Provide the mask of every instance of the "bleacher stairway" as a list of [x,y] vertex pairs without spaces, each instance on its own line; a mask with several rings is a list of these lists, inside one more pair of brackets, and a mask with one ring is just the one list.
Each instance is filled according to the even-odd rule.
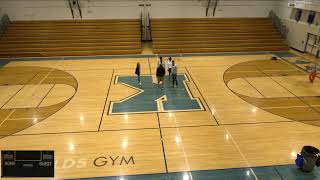
[[182,53],[201,53],[224,52],[238,52],[261,51],[285,51],[289,49],[287,45],[275,28],[270,20],[266,18],[197,18],[187,18],[182,19],[153,19],[151,22],[153,43],[154,53],[159,54]]
[[141,54],[141,45],[140,22],[139,20],[125,20],[72,20],[50,21],[18,21],[10,22],[7,30],[0,40],[0,57],[40,57],[63,56],[77,56],[100,55]]

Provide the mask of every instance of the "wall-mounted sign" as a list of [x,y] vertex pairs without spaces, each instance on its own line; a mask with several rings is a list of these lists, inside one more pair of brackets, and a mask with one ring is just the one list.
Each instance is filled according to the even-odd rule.
[[300,21],[302,14],[302,9],[298,9],[296,10],[295,19],[296,21]]
[[310,11],[309,14],[307,22],[310,24],[313,24],[316,14],[316,12],[314,11]]
[[288,3],[288,6],[292,8],[293,8],[297,5],[294,3]]

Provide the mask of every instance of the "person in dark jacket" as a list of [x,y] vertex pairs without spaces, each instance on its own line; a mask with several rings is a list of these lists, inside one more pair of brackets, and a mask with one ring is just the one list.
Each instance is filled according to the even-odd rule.
[[158,69],[157,67],[156,75],[157,79],[158,87],[160,87],[159,85],[161,81],[162,83],[162,90],[164,87],[164,83],[165,69],[162,65],[159,65]]
[[140,62],[139,64],[138,62],[135,70],[135,73],[137,76],[138,81],[141,86],[140,76],[141,72]]
[[167,62],[167,69],[169,74],[169,78],[171,78],[172,62],[172,58],[170,56]]

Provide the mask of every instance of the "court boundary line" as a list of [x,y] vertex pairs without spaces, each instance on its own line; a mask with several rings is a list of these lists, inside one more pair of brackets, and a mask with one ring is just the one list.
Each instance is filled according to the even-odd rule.
[[[172,128],[180,128],[180,127],[172,127]],[[222,125],[228,125],[228,124],[222,124]],[[131,68],[126,68],[126,69],[131,69]],[[194,81],[195,86],[197,86]],[[151,68],[149,67],[150,70],[151,71]],[[198,89],[199,93],[201,93]],[[240,124],[244,124],[244,123],[240,123]],[[128,130],[128,129],[124,129],[124,130]],[[258,124],[258,123],[255,123],[255,124]],[[182,127],[185,127],[185,126],[182,126]],[[292,65],[291,63],[290,65]],[[114,71],[114,69],[112,69]],[[192,78],[191,75],[190,76]],[[165,126],[164,128],[166,128]],[[196,67],[196,66],[193,66]],[[205,100],[204,101],[206,102]],[[252,123],[249,123],[252,124]],[[109,87],[109,88],[111,88]],[[149,58],[148,58],[149,59]],[[304,72],[304,71],[303,71]],[[150,72],[151,73],[151,72]],[[100,122],[101,123],[101,122]],[[100,124],[101,125],[101,124]]]
[[284,178],[280,173],[277,168],[273,167],[273,168],[278,175],[282,180],[286,180]]
[[[157,130],[160,128],[156,127],[158,128],[153,127],[155,128],[143,128],[115,129],[108,129],[97,131],[93,130],[89,131],[77,131],[63,132],[59,132],[53,133],[55,132],[43,133],[39,133],[19,134],[15,134],[3,137],[3,138],[7,137],[24,136],[32,136],[49,135],[72,134],[91,133],[99,133],[106,132],[125,131],[132,131],[151,130]],[[275,121],[263,122],[243,123],[220,124],[219,126],[217,125],[209,125],[211,124],[204,125],[200,125],[172,126],[173,127],[169,126],[160,127],[163,129],[168,129],[187,128],[192,128],[211,127],[219,127],[226,126],[245,125],[250,125],[269,124],[273,124],[292,123],[299,123],[296,121],[292,120],[288,120],[286,121]],[[315,121],[317,120],[312,120]]]
[[[3,120],[0,124],[1,127],[3,123],[4,124],[5,121],[9,119],[8,118],[17,110],[14,109],[9,112],[9,113]],[[1,134],[1,136],[2,136],[2,135]]]
[[20,90],[21,91],[24,87],[26,85],[20,85],[22,84],[18,85],[3,85],[3,87],[19,86],[22,86],[18,89],[17,89],[15,93],[9,97],[7,101],[4,102],[4,104],[1,104],[0,109],[0,110],[4,109],[6,109],[2,107],[9,102],[10,100],[11,102],[12,97],[13,99],[15,95],[16,96]]
[[191,75],[187,67],[185,67],[187,73],[190,77],[190,78],[200,94],[200,96],[201,96],[209,111],[211,115],[215,121],[218,126],[220,125],[217,119],[212,112],[209,105],[208,104],[205,99],[203,95],[198,86]]
[[[310,108],[318,114],[320,115],[320,112],[317,110],[312,106],[304,101],[303,100],[303,99],[292,92],[287,88],[282,85],[277,81],[271,77],[269,78],[271,79],[285,89],[293,95],[295,96],[295,98],[299,99],[299,101],[306,105],[306,106]],[[313,97],[315,96],[310,96]]]
[[[246,102],[268,113],[287,119],[291,120],[294,122],[302,123],[304,124],[308,124],[303,122],[306,121],[314,121],[317,119],[301,120],[296,120],[285,117],[281,115],[275,114],[271,112],[268,111],[268,109],[272,109],[272,107],[263,108],[263,107],[256,106],[253,104],[245,100],[238,95],[240,93],[238,93],[234,91],[228,86],[228,82],[230,82],[230,79],[229,81],[225,81],[224,79],[226,72],[227,71],[232,67],[238,65],[236,64],[232,66],[231,66],[224,72],[223,76],[223,80],[226,85],[230,91]],[[317,105],[313,106],[307,103],[301,99],[303,97],[299,97],[293,93],[288,89],[274,79],[273,76],[271,76],[267,74],[260,69],[262,68],[256,67],[258,71],[256,72],[260,72],[266,76],[263,76],[269,78],[287,91],[295,97],[292,98],[296,98],[303,104],[307,106],[302,106],[308,108],[309,106],[315,113],[320,114],[320,112],[315,109],[314,107],[319,107]],[[306,71],[304,71],[300,69],[294,65],[281,58],[281,61],[297,70],[302,72],[306,74]],[[302,96],[305,97],[315,97],[313,96]],[[283,107],[286,108],[294,108],[291,106],[289,107]],[[240,95],[245,96],[247,95],[244,95],[240,94]],[[257,60],[253,60],[251,61],[255,61]],[[283,98],[285,97],[281,97],[279,98]],[[280,107],[276,107],[274,108],[278,108]],[[245,61],[248,62],[250,61]],[[238,78],[233,78],[236,79]],[[249,97],[248,95],[247,97]],[[236,123],[235,125],[237,125]],[[308,125],[310,125],[309,123]]]
[[[272,80],[280,86],[286,90],[290,93],[301,102],[310,108],[318,114],[320,115],[320,112],[317,110],[312,106],[304,101],[303,100],[301,97],[302,96],[298,96],[291,91],[283,85],[276,80],[271,76],[269,76],[260,69],[258,67],[259,71],[260,71],[264,74],[266,75]],[[297,68],[294,65],[290,64],[289,65],[294,67]],[[311,96],[309,97],[313,97],[315,96]],[[287,63],[286,60],[285,63]],[[300,83],[299,83],[300,85],[302,84]]]
[[163,138],[161,126],[159,115],[157,112],[158,127],[160,135],[160,139],[162,147],[163,157],[164,157],[164,161],[166,173],[168,173],[168,167],[166,155],[165,148],[163,140]]
[[[22,86],[16,93],[9,98],[10,99],[6,101],[0,108],[0,109],[4,109],[2,108],[13,99],[22,89],[24,89],[25,86],[29,84],[28,83],[32,81],[39,73],[38,71],[37,73],[24,84]],[[17,109],[15,108],[10,108],[13,109]]]
[[[280,57],[280,59],[290,65],[303,72],[307,74],[310,73],[305,69],[304,69],[301,67],[295,64],[293,64],[289,62],[288,61],[288,60],[282,57]],[[315,111],[315,112],[320,114],[320,111],[312,107],[316,107],[317,106],[313,106],[309,104],[308,104],[297,96],[295,95],[298,99],[308,106]],[[299,82],[298,82],[299,84],[305,87],[307,86],[305,86]],[[316,79],[317,78],[319,79],[318,75],[316,75]],[[311,61],[309,60],[307,59],[307,61]],[[316,96],[311,96],[314,97]],[[298,57],[300,57],[299,55]],[[303,58],[302,56],[301,58]]]
[[[237,71],[232,71],[227,73],[236,73],[251,72],[259,72],[259,70],[251,70],[253,71],[247,70],[241,70]],[[277,72],[281,71],[284,72],[297,71],[295,70],[287,70],[280,69],[276,70],[264,70],[262,71],[271,72]],[[252,60],[255,61],[268,61],[266,60]],[[257,67],[252,65],[249,67],[253,66],[251,67]],[[245,61],[248,62],[250,61]]]
[[[120,84],[118,85],[122,85],[133,89],[137,91],[136,93],[135,91],[135,93],[123,98],[124,99],[121,99],[117,101],[110,101],[107,115],[108,115],[120,114],[118,115],[132,114],[136,112],[129,113],[125,112],[121,113],[112,113],[114,103],[121,103],[134,97],[144,92],[144,90],[134,86],[132,86],[126,83],[120,82],[118,82],[119,77],[123,77],[121,76],[128,77],[124,75],[115,75],[115,79],[113,85]],[[149,111],[152,112],[157,112],[155,111]],[[111,86],[113,84],[110,84],[110,88]],[[149,75],[144,75],[147,76]]]
[[[25,130],[29,128],[30,128],[36,124],[40,123],[40,122],[44,121],[48,118],[52,116],[58,112],[59,112],[59,110],[49,116],[40,121],[36,121],[38,122],[34,124],[19,131],[13,134],[7,135],[0,135],[0,140],[5,138],[8,137],[12,136]],[[75,96],[78,90],[78,82],[76,78],[71,74],[69,73],[70,76],[74,79],[76,83],[76,87],[72,87],[75,88],[75,93],[68,99],[62,102],[59,103],[67,102],[66,103],[62,108],[66,106]],[[13,110],[14,113],[16,109],[26,109],[24,108],[14,108],[14,112]],[[10,119],[10,118],[7,120],[16,120],[14,119]],[[45,107],[47,107],[54,106],[52,105],[48,106]],[[32,80],[34,78],[33,76]]]
[[[233,136],[227,128],[225,128],[225,130],[227,133],[231,138],[230,138],[234,146],[237,150],[240,155],[245,162],[246,165],[249,166],[250,166],[250,164],[248,160],[242,151],[238,144],[233,137]],[[256,180],[259,180],[252,168],[249,168],[252,173],[254,176]]]
[[[187,171],[179,170],[181,171],[175,170],[177,171],[171,171],[167,173],[163,172],[155,173],[148,173],[150,174],[145,173],[137,174],[133,174],[121,176],[106,176],[92,177],[71,179],[69,178],[65,180],[80,180],[93,179],[108,178],[112,178],[127,177],[138,176],[157,175],[175,174],[178,173],[185,173],[204,172],[216,171],[233,170],[248,170],[251,168],[273,168],[287,166],[295,166],[295,164],[291,164],[283,163],[285,164],[280,164],[259,166],[258,165],[256,166],[240,167],[228,168],[207,169],[203,170],[195,170]],[[285,180],[287,179],[282,179]],[[166,180],[165,178],[164,180]],[[170,180],[172,180],[171,178]]]
[[201,53],[186,53],[180,54],[182,53],[162,54],[137,54],[115,55],[106,55],[84,56],[63,56],[41,57],[18,57],[0,58],[0,61],[4,59],[10,62],[11,61],[32,61],[53,60],[79,60],[88,59],[86,60],[97,59],[105,60],[112,59],[131,58],[156,57],[161,56],[165,57],[169,57],[169,56],[173,57],[186,56],[184,57],[201,56],[233,56],[254,55],[273,55],[272,52],[279,53],[289,53],[289,51],[248,51],[244,52],[223,52]]
[[37,108],[42,107],[40,106],[41,104],[46,98],[50,93],[55,86],[57,84],[53,84],[53,85],[49,90],[38,104],[36,107]]
[[242,125],[250,125],[265,124],[275,124],[279,123],[277,124],[284,123],[294,123],[299,121],[291,120],[284,120],[282,121],[277,121],[261,122],[257,122],[249,123],[251,122],[246,123],[248,122],[242,123],[230,123],[222,124],[223,126],[227,126]]
[[110,91],[113,79],[115,78],[113,78],[114,76],[114,69],[113,69],[110,82],[109,85],[107,93],[106,98],[102,112],[102,113],[98,129],[98,133],[100,130],[101,126],[105,112],[105,110],[106,106]]
[[[273,109],[290,108],[299,108],[308,107],[308,105],[307,105],[304,103],[306,105],[302,106],[271,106],[263,107],[263,109]],[[267,97],[261,99],[278,99],[292,98],[296,98],[292,93],[288,91],[288,93],[292,94],[294,96],[288,97]],[[259,99],[260,99],[262,98],[249,96],[242,94],[238,93],[234,91],[230,88],[229,88],[232,92],[236,94],[239,94],[243,96]],[[311,96],[300,96],[298,97],[305,98],[314,98],[318,96],[309,95]],[[242,78],[237,78],[227,81],[227,83],[228,85],[230,81],[238,79],[244,79]],[[315,107],[320,107],[320,104],[316,105],[311,105],[309,106]],[[301,85],[305,87],[308,87],[306,86],[305,86],[299,82],[297,82]],[[270,77],[263,76],[263,77],[270,78]],[[277,76],[280,77],[282,76]],[[294,77],[293,75],[292,77]],[[227,86],[229,87],[229,85]]]
[[152,74],[151,70],[152,72],[151,68],[150,59],[148,56],[148,61],[149,69],[150,73],[149,71],[150,75],[152,75]]
[[[243,77],[245,78],[241,78],[243,79],[253,88],[264,98],[267,98],[254,86],[253,85],[253,84],[249,82],[250,81],[246,78],[248,77]],[[230,82],[229,80],[228,84]]]
[[[263,109],[264,108],[255,105],[249,102],[244,99],[240,95],[248,97],[250,96],[243,95],[236,92],[232,89],[228,85],[230,81],[234,79],[238,79],[239,77],[238,78],[234,78],[227,81],[226,82],[225,77],[226,75],[228,70],[232,68],[232,67],[242,63],[240,63],[236,64],[235,64],[226,69],[224,73],[223,74],[223,81],[227,88],[235,95],[245,102],[267,113],[271,113],[273,115],[278,116],[283,118],[288,119],[288,118],[283,117],[268,111]],[[260,68],[259,70],[256,66],[254,67],[258,70],[255,72],[260,72]],[[269,77],[268,75],[262,72],[262,73],[268,77]],[[247,61],[243,62],[243,63],[247,62],[251,62],[250,61]],[[254,61],[256,60],[251,60]],[[236,125],[238,124],[233,124]]]
[[[69,73],[72,76],[67,78],[74,79],[76,83],[75,93],[70,97],[71,99],[69,99],[69,101],[76,95],[78,91],[78,82],[74,76]],[[12,108],[4,108],[0,107],[0,111],[2,109],[26,109],[26,107]],[[50,106],[36,107],[32,107],[34,108],[38,108],[49,107],[53,105],[48,105]],[[25,85],[28,85],[32,86],[37,84],[27,84]],[[55,85],[57,84],[43,84],[46,85]],[[27,118],[15,118],[18,119],[29,119]],[[58,85],[67,85],[65,84],[57,83],[59,84]],[[55,78],[53,77],[48,77],[51,78]],[[45,71],[44,71],[42,72],[47,72]],[[20,86],[25,86],[23,85],[22,85]],[[53,115],[52,113],[51,117]],[[40,70],[39,73],[41,72]],[[48,118],[51,116],[47,117]],[[63,100],[62,102],[64,102]],[[28,106],[27,108],[29,108]]]
[[[114,68],[92,69],[72,69],[64,68],[66,69],[60,68],[59,69],[59,70],[64,71],[85,71],[102,70],[110,70],[108,71],[116,70],[133,69],[135,68]],[[230,65],[212,65],[204,66],[200,65],[188,66],[182,65],[181,67],[203,68],[218,67],[225,67]],[[9,61],[9,63],[12,62],[28,62],[45,61],[49,61],[46,59],[42,60],[25,60],[13,61]],[[62,60],[68,61],[68,59],[58,59],[55,61],[60,61],[58,62],[64,61]],[[151,57],[143,57],[142,58],[148,59]],[[116,58],[112,58],[110,59],[117,60],[117,58]],[[265,59],[255,59],[258,60],[267,60]],[[90,61],[90,59],[86,59],[88,60],[83,60],[86,61]],[[229,57],[227,56],[220,56],[223,57]],[[14,67],[12,66],[6,66],[9,67]],[[272,70],[266,70],[269,71],[274,71]],[[100,59],[96,59],[94,60],[98,60]],[[214,61],[216,60],[212,60],[210,61]],[[148,68],[152,69],[151,67]],[[39,72],[43,72],[42,71],[39,71]],[[56,69],[58,68],[56,67],[55,67]],[[44,72],[46,72],[47,71],[43,71]],[[176,56],[179,57],[181,56]],[[187,57],[189,56],[184,56]],[[291,70],[286,70],[289,71]],[[191,55],[190,57],[192,57]],[[183,59],[183,56],[182,57]]]
[[[67,71],[72,71],[70,72],[77,71],[101,71],[106,70],[104,71],[121,70],[126,70],[131,69],[129,70],[133,70],[136,68],[131,68],[127,67],[129,68],[110,68],[100,69],[102,68],[97,69],[93,68],[94,69],[67,69],[69,68],[64,69],[60,69],[58,70]],[[192,65],[184,66],[186,65],[182,65],[179,67],[183,67],[198,68],[205,68],[222,67],[228,67],[231,65],[210,65],[206,66]],[[261,61],[265,60],[267,59],[258,59],[256,60]],[[248,71],[236,71],[239,72],[250,72]],[[274,70],[264,70],[267,71],[276,71]],[[292,70],[282,70],[285,71],[294,71]],[[148,73],[140,73],[143,74],[150,74]],[[7,66],[10,67],[14,67],[12,66]],[[149,68],[151,68],[150,72],[152,69],[152,67]],[[214,61],[216,60],[211,60]],[[88,59],[87,61],[89,61]]]

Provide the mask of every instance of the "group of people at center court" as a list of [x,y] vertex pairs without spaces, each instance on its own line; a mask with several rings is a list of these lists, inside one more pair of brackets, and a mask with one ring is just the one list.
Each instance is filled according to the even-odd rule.
[[[160,87],[160,82],[162,86],[162,90],[164,87],[164,78],[166,71],[165,69],[166,67],[169,74],[169,79],[173,80],[172,81],[172,87],[178,86],[177,75],[177,65],[175,64],[175,60],[174,62],[170,56],[165,64],[164,60],[163,62],[163,57],[160,57],[158,63],[157,62],[157,67],[156,74],[158,87]],[[140,63],[137,63],[135,73],[137,76],[139,84],[141,85],[140,74],[141,74],[141,70]]]

